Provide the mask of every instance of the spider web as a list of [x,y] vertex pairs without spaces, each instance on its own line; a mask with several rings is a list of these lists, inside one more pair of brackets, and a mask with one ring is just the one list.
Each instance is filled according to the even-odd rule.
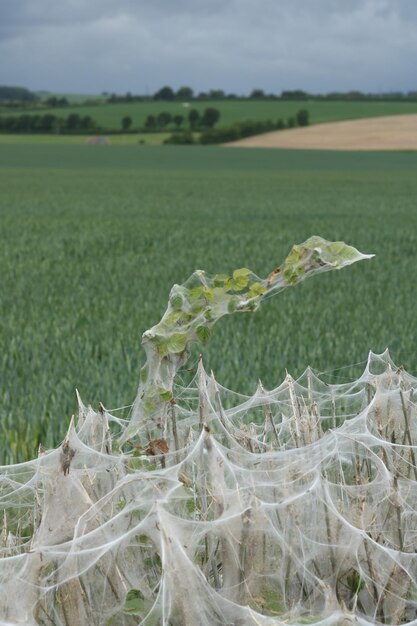
[[62,445],[53,450],[40,450],[37,460],[0,467],[0,494],[3,522],[0,538],[0,625],[92,626],[270,626],[311,623],[325,625],[417,624],[417,428],[415,399],[417,379],[393,363],[388,353],[370,354],[362,376],[350,383],[328,384],[309,368],[295,381],[289,374],[277,388],[268,392],[261,384],[251,398],[223,388],[200,362],[193,382],[187,388],[178,384],[177,372],[186,359],[189,342],[207,339],[212,324],[226,313],[255,310],[262,299],[317,272],[341,268],[367,256],[340,242],[333,243],[314,237],[293,248],[282,266],[262,280],[244,267],[229,276],[196,272],[183,286],[173,286],[167,311],[159,324],[143,335],[147,359],[130,419],[125,421],[101,405],[97,411],[80,400],[77,421],[73,417]]

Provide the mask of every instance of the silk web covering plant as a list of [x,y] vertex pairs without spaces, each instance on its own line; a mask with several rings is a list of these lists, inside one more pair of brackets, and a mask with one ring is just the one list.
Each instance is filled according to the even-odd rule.
[[318,272],[343,267],[368,256],[343,243],[313,237],[292,249],[283,264],[262,280],[245,267],[227,275],[209,276],[198,270],[184,285],[172,287],[167,310],[160,323],[142,336],[147,359],[129,422],[108,413],[102,404],[97,411],[79,401],[79,420],[72,419],[66,438],[58,450],[40,451],[37,460],[0,468],[0,497],[4,512],[0,554],[0,625],[51,625],[243,626],[293,624],[417,624],[417,522],[416,408],[414,400],[417,380],[392,363],[388,353],[370,356],[362,377],[349,384],[327,385],[309,369],[297,380],[288,375],[278,388],[267,392],[260,383],[254,397],[245,397],[223,388],[200,362],[192,385],[181,387],[175,375],[186,361],[190,343],[208,341],[213,324],[225,314],[256,310],[263,299]]

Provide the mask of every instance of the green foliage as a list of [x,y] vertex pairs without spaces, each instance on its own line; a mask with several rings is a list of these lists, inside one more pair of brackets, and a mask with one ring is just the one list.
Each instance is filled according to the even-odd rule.
[[140,590],[135,589],[131,589],[127,594],[125,603],[124,608],[124,612],[129,614],[143,616],[147,614],[152,606],[152,601],[146,599],[143,595]]
[[[236,150],[196,147],[191,150],[120,146],[94,150],[89,146],[14,146],[0,147],[1,220],[0,272],[2,279],[0,327],[0,462],[33,458],[40,443],[49,448],[64,438],[69,416],[76,411],[75,388],[96,407],[100,400],[110,409],[131,404],[140,370],[140,334],[163,313],[167,293],[175,280],[184,281],[192,267],[205,266],[220,287],[235,268],[246,266],[263,277],[269,272],[271,259],[310,233],[319,231],[327,238],[344,238],[378,254],[376,263],[307,281],[296,290],[287,289],[280,299],[263,307],[262,315],[227,317],[216,327],[206,347],[191,349],[191,363],[202,350],[206,365],[226,387],[252,394],[254,381],[261,378],[266,388],[274,386],[285,376],[285,367],[296,377],[308,363],[320,372],[330,370],[329,379],[340,383],[360,374],[363,364],[336,372],[335,368],[365,361],[369,347],[380,353],[389,345],[394,359],[417,372],[417,331],[410,301],[409,278],[417,244],[417,215],[415,211],[417,154],[409,153],[343,153]],[[205,306],[204,317],[213,313]]]
[[162,100],[169,101],[174,99],[175,95],[171,87],[167,86],[165,86],[160,89],[154,94],[154,100]]
[[347,584],[349,588],[353,593],[358,594],[363,589],[365,585],[365,581],[361,578],[359,571],[354,570],[346,577]]
[[128,131],[132,124],[132,118],[129,116],[124,116],[122,119],[121,124],[123,131]]
[[[301,244],[295,244],[281,266],[273,270],[266,279],[261,279],[246,267],[233,270],[231,276],[218,274],[211,276],[198,269],[182,286],[174,285],[169,298],[168,307],[160,323],[144,333],[142,341],[147,357],[149,375],[144,379],[141,375],[139,388],[131,419],[126,430],[119,443],[131,442],[146,420],[159,421],[164,430],[164,417],[168,412],[168,406],[172,400],[175,377],[187,359],[192,342],[208,343],[211,328],[223,315],[257,310],[262,299],[276,290],[295,285],[309,275],[331,269],[338,269],[374,255],[364,255],[342,242],[330,242],[318,236],[313,236]],[[180,298],[182,303],[179,310]]]
[[163,144],[180,145],[191,145],[196,143],[196,140],[193,134],[190,130],[183,130],[185,131],[172,133],[168,138],[164,140]]
[[36,94],[32,92],[26,88],[20,87],[5,86],[1,85],[0,88],[0,101],[10,101],[29,102],[34,102],[37,98]]
[[309,123],[309,113],[307,109],[301,109],[296,113],[296,118],[298,126],[307,126]]
[[190,125],[190,128],[194,129],[198,124],[201,116],[199,112],[196,108],[192,108],[189,112],[188,116],[188,120]]
[[221,115],[219,109],[214,107],[209,107],[204,110],[203,116],[202,114],[201,121],[202,125],[211,128],[219,121]]
[[[200,118],[203,114],[205,109],[211,107],[217,108],[220,112],[220,119],[217,128],[228,128],[236,123],[240,123],[244,120],[255,120],[262,122],[279,119],[286,120],[289,116],[293,116],[300,109],[299,101],[283,100],[278,101],[226,99],[219,101],[213,100],[193,101],[188,111],[195,110]],[[88,116],[95,120],[99,127],[118,131],[120,127],[120,120],[125,116],[131,116],[138,128],[144,128],[146,119],[150,115],[156,116],[163,110],[172,115],[186,115],[187,110],[183,106],[181,101],[170,101],[158,102],[153,101],[129,102],[102,105],[86,104],[79,104],[65,108],[65,116],[75,112],[81,117]],[[367,117],[412,113],[417,113],[417,102],[354,102],[308,101],[309,124],[351,119],[357,119]],[[57,114],[57,109],[52,107],[39,109],[25,108],[25,114]],[[18,108],[10,108],[1,113],[2,116],[19,115],[23,112]]]

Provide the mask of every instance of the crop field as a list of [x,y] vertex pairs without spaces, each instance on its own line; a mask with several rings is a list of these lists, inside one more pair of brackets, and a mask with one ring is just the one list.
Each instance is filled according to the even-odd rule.
[[99,94],[90,94],[70,92],[71,93],[63,92],[51,92],[47,91],[43,92],[41,91],[36,94],[43,100],[47,98],[53,97],[60,98],[65,98],[71,104],[78,104],[83,103],[87,101],[99,102],[105,99],[103,95]]
[[[132,128],[138,128],[143,126],[148,115],[152,114],[156,115],[166,111],[173,115],[180,114],[187,118],[189,108],[195,108],[201,113],[208,107],[214,107],[219,109],[221,116],[218,127],[226,126],[246,119],[255,120],[265,120],[270,119],[274,121],[280,118],[284,120],[295,115],[298,110],[305,108],[309,111],[311,124],[349,119],[356,119],[369,117],[413,113],[417,113],[417,103],[397,102],[369,102],[279,101],[263,101],[231,100],[229,101],[211,101],[191,102],[188,109],[180,102],[144,102],[124,104],[108,104],[32,110],[34,114],[47,113],[65,117],[72,113],[76,113],[82,116],[91,116],[101,126],[107,129],[120,129],[122,117],[129,115],[132,119]],[[5,116],[14,115],[13,111],[3,110],[0,114]],[[18,110],[15,115],[30,114],[30,110]]]
[[[373,260],[315,278],[264,303],[260,312],[223,319],[214,329],[213,338],[203,352],[206,369],[213,369],[219,382],[239,392],[253,392],[260,377],[267,389],[279,384],[287,371],[297,377],[309,364],[331,382],[344,381],[362,372],[369,349],[379,353],[389,346],[394,362],[417,374],[417,332],[414,291],[417,242],[417,153],[367,153],[228,149],[208,147],[65,146],[29,145],[0,145],[0,277],[0,463],[34,457],[39,443],[48,447],[60,443],[76,404],[75,387],[85,401],[96,405],[100,401],[109,409],[128,406],[134,399],[142,356],[140,345],[141,332],[160,321],[172,283],[183,282],[196,267],[215,273],[247,266],[263,277],[282,261],[292,245],[315,233],[332,240],[341,239],[377,256]],[[126,408],[117,415],[129,415]],[[197,347],[192,362],[198,358]]]
[[[85,145],[90,137],[83,135],[38,134],[4,134],[0,133],[0,145],[11,144],[36,144]],[[161,144],[170,136],[171,132],[161,132],[159,133],[145,133],[123,134],[112,134],[108,139],[111,144],[136,144],[141,143],[151,145],[157,145]]]

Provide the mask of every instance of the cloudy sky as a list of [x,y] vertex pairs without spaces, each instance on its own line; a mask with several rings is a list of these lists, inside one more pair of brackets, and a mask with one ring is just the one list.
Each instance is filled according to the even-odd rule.
[[301,88],[313,92],[356,89],[370,91],[417,90],[417,0],[0,0],[0,84],[25,86],[34,90],[89,93],[112,92],[153,93],[165,83],[175,88],[187,84],[197,91],[219,88],[236,93],[249,93],[254,87],[277,93],[285,89]]

